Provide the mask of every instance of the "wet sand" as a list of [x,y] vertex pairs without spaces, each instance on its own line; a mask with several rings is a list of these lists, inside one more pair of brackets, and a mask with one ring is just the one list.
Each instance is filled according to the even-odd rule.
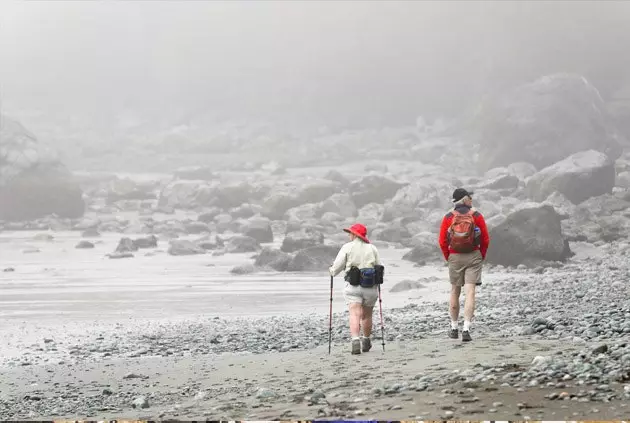
[[[335,343],[331,356],[324,347],[298,352],[250,355],[227,355],[211,357],[157,358],[114,360],[94,365],[52,365],[5,370],[0,386],[1,395],[41,399],[24,403],[36,418],[53,418],[36,412],[42,397],[63,396],[71,400],[77,412],[63,416],[70,419],[145,418],[169,418],[190,419],[207,418],[264,420],[310,418],[358,418],[365,415],[375,419],[438,418],[513,420],[532,419],[572,420],[619,419],[630,412],[627,404],[619,401],[604,404],[563,400],[549,401],[543,396],[559,390],[545,387],[522,389],[503,385],[499,374],[496,382],[439,384],[429,383],[428,388],[418,392],[423,375],[449,375],[479,371],[481,365],[491,366],[508,365],[512,371],[530,363],[531,357],[568,348],[555,342],[485,338],[466,344],[437,337],[405,344],[387,343],[385,353],[378,344],[368,353],[350,357],[347,344]],[[129,397],[129,405],[138,395],[146,395],[150,408],[119,407],[114,399],[120,392]],[[88,411],[96,399],[101,411],[92,414]],[[109,397],[102,394],[105,389],[112,391]],[[130,372],[139,377],[125,379]]]

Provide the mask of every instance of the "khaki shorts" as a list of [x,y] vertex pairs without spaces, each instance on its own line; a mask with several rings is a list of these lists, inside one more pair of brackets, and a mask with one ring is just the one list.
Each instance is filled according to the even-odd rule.
[[364,306],[369,307],[373,307],[378,299],[378,295],[377,286],[366,288],[368,287],[353,286],[346,282],[344,289],[344,297],[347,305],[354,303],[358,303]]
[[482,265],[483,260],[480,251],[477,250],[470,253],[453,253],[449,255],[448,264],[450,283],[454,285],[464,286],[464,284],[475,284],[481,279]]

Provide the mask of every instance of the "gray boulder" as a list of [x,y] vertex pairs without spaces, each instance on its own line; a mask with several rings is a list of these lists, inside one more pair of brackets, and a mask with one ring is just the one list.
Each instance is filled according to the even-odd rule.
[[426,287],[425,285],[418,281],[406,280],[397,283],[392,287],[390,288],[389,292],[394,293],[409,291],[417,289],[421,289]]
[[318,246],[324,244],[324,236],[322,232],[313,228],[307,227],[303,227],[291,231],[286,234],[281,247],[281,251],[288,253],[290,253],[310,247]]
[[254,265],[250,264],[242,264],[244,265],[240,265],[236,266],[230,270],[230,273],[237,275],[244,275],[253,273],[256,271],[256,267]]
[[254,266],[262,268],[270,268],[277,271],[287,271],[289,264],[293,258],[291,255],[281,251],[265,247],[258,255],[255,260]]
[[254,238],[249,236],[244,236],[238,235],[231,238],[227,241],[226,248],[227,253],[239,253],[256,252],[260,251],[261,247],[258,241]]
[[200,221],[191,221],[189,222],[184,222],[183,224],[185,228],[186,233],[189,234],[201,234],[211,232],[210,228],[208,224]]
[[91,242],[86,240],[82,240],[74,247],[77,249],[91,249],[95,247],[95,245]]
[[257,216],[253,217],[246,222],[242,230],[244,235],[255,239],[260,243],[268,243],[273,242],[274,238],[271,222],[268,218]]
[[318,210],[318,214],[320,217],[326,213],[330,212],[338,214],[347,218],[350,217],[355,217],[357,214],[357,208],[352,199],[350,195],[345,193],[339,193],[333,195],[322,203]]
[[451,182],[428,177],[416,180],[411,184],[404,186],[397,191],[393,197],[385,203],[382,220],[386,222],[397,218],[412,217],[423,216],[422,209],[428,209],[432,210],[437,209],[445,210],[452,206],[451,200],[453,191],[455,187]]
[[205,182],[180,180],[169,183],[161,190],[158,199],[158,207],[163,208],[188,209],[195,209],[204,206],[209,206],[214,199],[215,185]]
[[562,194],[574,204],[578,204],[588,199],[612,192],[615,182],[615,173],[614,162],[606,154],[593,150],[589,150],[574,154],[561,161],[543,169],[531,177],[528,181],[526,190],[529,197],[536,201],[542,201],[556,191]]
[[540,169],[559,161],[572,154],[591,149],[599,150],[615,160],[621,153],[621,143],[624,139],[615,128],[597,89],[581,76],[568,74],[557,74],[542,77],[532,82],[513,89],[500,96],[488,100],[479,107],[472,119],[473,132],[481,146],[479,165],[484,170],[521,161],[529,162]]
[[413,240],[414,247],[402,257],[405,260],[410,261],[418,265],[424,265],[445,260],[444,259],[438,244],[438,239],[437,235],[428,232],[424,232],[415,236]]
[[167,253],[170,255],[177,256],[185,256],[190,255],[205,254],[206,250],[202,248],[195,243],[191,241],[185,240],[171,240]]
[[406,185],[385,177],[377,175],[370,175],[352,183],[349,188],[353,201],[359,209],[370,203],[382,204],[395,196],[399,189]]
[[393,243],[403,243],[409,240],[412,236],[408,228],[403,224],[402,220],[398,220],[390,223],[385,227],[379,228],[375,228],[370,236],[375,240],[383,241]]
[[157,197],[155,192],[153,191],[155,188],[153,184],[140,184],[130,179],[126,178],[121,179],[117,178],[109,182],[108,187],[106,201],[107,204],[112,204],[119,201],[130,200],[153,200]]
[[486,258],[489,263],[506,266],[516,266],[520,264],[532,265],[537,263],[555,261],[564,261],[573,255],[562,232],[561,219],[552,206],[530,203],[521,205],[521,207],[507,216],[502,222],[490,230],[491,245]]
[[321,245],[310,247],[298,251],[289,264],[286,271],[294,272],[313,271],[311,272],[320,271],[325,272],[333,262],[341,246]]
[[120,239],[119,243],[115,251],[116,253],[133,252],[137,251],[138,247],[134,244],[133,239],[126,237]]
[[11,221],[33,220],[54,214],[63,218],[78,218],[84,215],[85,209],[83,193],[77,180],[73,175],[59,160],[56,153],[40,142],[19,123],[1,115],[2,123],[0,130],[0,205],[0,220]]
[[195,241],[196,245],[197,245],[205,250],[214,250],[225,247],[224,241],[216,235],[206,235]]

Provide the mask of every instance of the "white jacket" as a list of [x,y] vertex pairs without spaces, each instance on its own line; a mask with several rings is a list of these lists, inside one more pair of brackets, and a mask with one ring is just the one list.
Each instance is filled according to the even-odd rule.
[[376,264],[381,264],[377,248],[373,244],[365,243],[361,239],[357,238],[342,246],[333,264],[329,269],[330,275],[335,276],[341,272],[342,270],[349,271],[352,266],[358,267],[359,269],[368,268],[373,268]]

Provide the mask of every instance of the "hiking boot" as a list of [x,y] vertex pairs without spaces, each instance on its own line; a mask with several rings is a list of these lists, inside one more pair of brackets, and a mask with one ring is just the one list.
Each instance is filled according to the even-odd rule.
[[357,339],[352,341],[352,348],[351,352],[353,355],[356,354],[361,354],[361,340],[359,339]]
[[467,342],[472,341],[472,339],[468,330],[464,330],[466,331],[462,331],[462,340],[463,342]]
[[459,335],[458,329],[455,329],[451,328],[449,332],[449,338],[454,339],[458,339]]
[[371,349],[372,345],[371,340],[370,338],[362,338],[361,343],[362,348],[362,352],[367,352]]

